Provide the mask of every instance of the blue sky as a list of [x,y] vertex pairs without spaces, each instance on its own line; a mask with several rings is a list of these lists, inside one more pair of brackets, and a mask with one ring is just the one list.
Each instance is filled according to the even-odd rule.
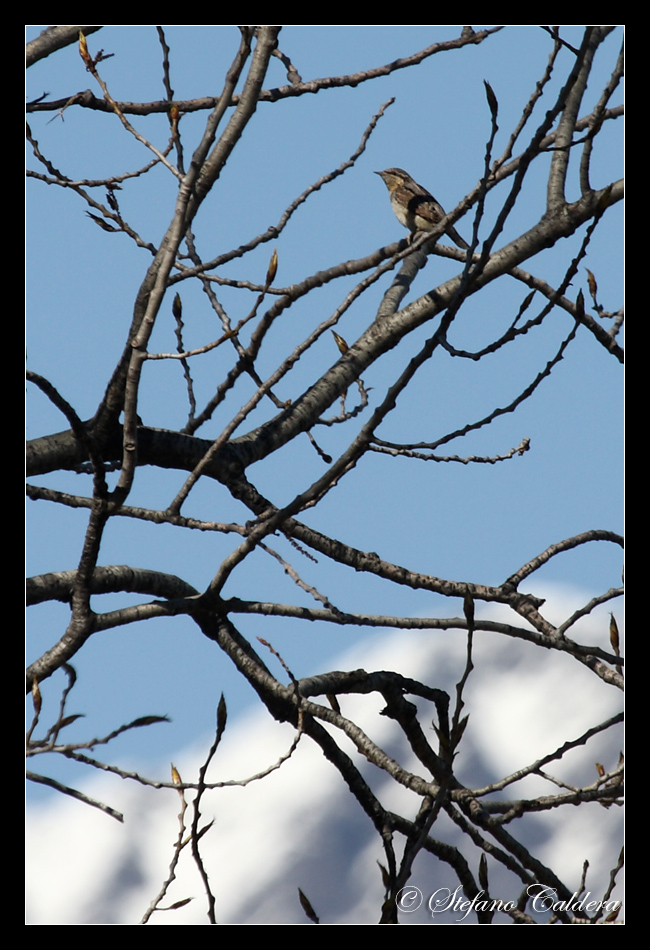
[[[262,103],[196,222],[197,247],[205,260],[268,228],[305,187],[349,158],[378,107],[394,96],[357,164],[300,208],[280,238],[222,270],[224,276],[262,282],[273,245],[278,249],[280,286],[403,237],[376,169],[403,166],[449,209],[480,179],[490,123],[482,82],[488,80],[500,102],[498,155],[545,68],[551,45],[548,35],[535,26],[512,26],[488,38],[483,44],[434,56],[421,65],[354,88],[334,89],[271,105]],[[583,331],[553,373],[518,411],[445,448],[444,455],[501,455],[529,436],[532,451],[500,465],[435,464],[370,454],[305,520],[313,527],[406,567],[443,577],[495,585],[554,542],[594,527],[622,531],[622,397],[620,366]],[[135,295],[151,256],[123,235],[106,234],[87,217],[81,198],[31,179],[27,186],[27,367],[48,377],[83,418],[93,414],[124,343]],[[253,692],[188,620],[177,618],[111,630],[93,638],[73,661],[79,677],[68,711],[87,714],[69,730],[70,741],[104,734],[122,722],[149,713],[168,714],[174,722],[123,736],[105,755],[125,766],[156,764],[210,733],[221,690],[233,715],[251,704]],[[379,435],[398,441],[431,440],[510,401],[554,355],[570,324],[559,311],[542,328],[479,364],[439,355],[424,367]],[[460,33],[452,26],[284,26],[279,42],[304,79],[353,72],[389,62]],[[72,107],[59,119],[46,112],[29,116],[32,133],[53,164],[70,178],[101,178],[144,166],[151,154],[124,131],[117,118]],[[129,564],[177,574],[201,589],[234,545],[232,536],[192,533],[113,518],[101,550],[100,564]],[[463,607],[425,592],[385,586],[376,579],[301,558],[282,538],[273,542],[301,575],[345,611],[456,617]],[[163,98],[158,38],[153,26],[110,26],[89,37],[89,48],[115,54],[99,66],[116,100],[148,101]],[[239,34],[233,26],[165,26],[176,99],[218,94]],[[369,636],[368,630],[241,617],[242,633],[269,639],[299,677],[330,668],[341,651]],[[87,514],[41,501],[28,503],[28,574],[70,569],[77,565]],[[530,591],[549,583],[579,589],[588,597],[620,584],[621,549],[600,542],[556,558],[525,586]],[[451,338],[455,346],[475,349],[508,325],[527,291],[504,278],[470,301]],[[119,196],[124,216],[143,238],[157,244],[171,220],[176,181],[159,169],[125,185]],[[323,464],[304,437],[250,471],[260,490],[280,505],[323,473]],[[286,313],[258,367],[263,378],[287,350],[338,307],[354,278],[322,288]],[[188,410],[179,364],[148,364],[138,409],[146,425],[165,428],[182,426]],[[615,311],[622,303],[622,208],[614,206],[594,236],[586,264],[595,274],[604,308]],[[274,560],[256,551],[229,582],[225,595],[312,605]],[[73,45],[28,70],[26,98],[63,98],[88,87],[100,95]],[[339,356],[327,333],[282,383],[278,396],[294,399]],[[503,235],[503,244],[535,223],[544,209],[547,160],[541,159]],[[373,405],[431,332],[424,326],[364,376]],[[595,151],[591,178],[596,189],[623,174],[621,121],[607,125]],[[184,513],[227,522],[249,517],[218,485],[199,483]],[[183,482],[183,473],[143,469],[128,502],[164,508]],[[216,337],[213,315],[200,288],[181,284],[188,347]],[[65,630],[68,610],[61,604],[34,607],[27,649],[31,662]],[[27,392],[27,435],[34,437],[67,428],[63,418],[32,385]],[[369,324],[391,278],[387,276],[348,313],[337,329],[351,344]],[[558,280],[581,238],[578,234],[525,265],[552,284]],[[616,61],[622,35],[615,30],[600,53],[581,114],[592,108]],[[433,256],[406,300],[414,299],[456,272],[456,263]],[[325,450],[336,457],[365,419],[341,427],[321,428],[314,434]],[[203,362],[198,391],[206,399],[228,363],[221,349]],[[251,392],[245,383],[199,435],[214,438]],[[176,347],[170,297],[161,315],[151,347],[168,352]],[[89,479],[56,472],[33,482],[89,495]],[[160,148],[168,141],[166,118],[133,118],[133,124]],[[198,112],[180,123],[187,157],[197,142],[207,113]],[[44,723],[54,714],[63,680],[58,674],[44,684]],[[71,784],[83,781],[81,769],[49,761],[43,771]],[[254,300],[225,288],[221,299],[238,319]],[[266,88],[287,82],[281,62],[273,59]],[[94,605],[99,611],[140,600],[115,594]],[[584,266],[569,294],[588,293]],[[276,413],[268,404],[238,434]],[[562,27],[567,41],[579,44],[581,27]],[[498,188],[486,207],[488,221],[502,198]],[[570,179],[569,199],[579,196],[575,173]],[[564,77],[570,53],[562,52],[559,73]],[[466,217],[457,227],[468,238],[471,224]],[[44,27],[27,27],[28,41]],[[37,167],[28,147],[28,168]]]

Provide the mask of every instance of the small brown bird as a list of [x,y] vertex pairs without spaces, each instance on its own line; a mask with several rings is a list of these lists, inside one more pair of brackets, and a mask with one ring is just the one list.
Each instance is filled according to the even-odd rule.
[[[445,215],[443,208],[429,192],[410,177],[402,168],[391,168],[384,171],[375,172],[383,179],[389,191],[392,209],[400,223],[414,234],[418,231],[428,231],[434,229]],[[444,231],[458,247],[468,251],[469,246],[451,224]]]

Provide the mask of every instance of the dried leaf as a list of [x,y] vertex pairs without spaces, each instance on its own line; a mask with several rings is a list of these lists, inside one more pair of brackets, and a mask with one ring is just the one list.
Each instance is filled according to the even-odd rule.
[[102,218],[91,213],[86,210],[86,214],[99,226],[104,230],[108,232],[118,232],[121,230],[109,224]]
[[381,872],[382,882],[384,887],[386,891],[389,891],[391,884],[390,876],[387,869],[377,859],[377,863],[379,867]]
[[32,698],[35,714],[38,716],[40,713],[42,705],[42,698],[38,682],[35,678],[32,685]]
[[129,728],[143,727],[162,722],[170,722],[170,719],[166,716],[148,715],[146,716],[140,717],[129,724]]
[[217,730],[219,734],[223,733],[226,725],[227,717],[227,711],[226,702],[223,693],[221,693],[217,711]]
[[613,183],[606,186],[598,201],[596,212],[601,215],[609,206],[611,202],[611,194],[613,190]]
[[432,726],[434,730],[439,741],[441,755],[449,749],[449,738],[447,734],[441,731],[436,724],[432,720]]
[[496,121],[498,113],[498,102],[495,94],[492,88],[488,82],[484,80],[484,86],[489,107],[492,115],[493,121]]
[[483,890],[487,893],[488,891],[488,868],[486,855],[483,853],[480,858],[479,865],[479,882]]
[[588,285],[590,294],[595,303],[596,301],[597,287],[597,283],[594,275],[587,267],[586,270],[588,277]]
[[349,348],[347,342],[337,333],[333,330],[331,330],[338,347],[339,351],[343,354],[347,352]]
[[89,53],[85,36],[81,30],[79,32],[79,51],[82,59],[87,69],[89,69],[93,66],[91,57]]
[[469,590],[467,590],[464,599],[464,613],[469,628],[472,629],[474,624],[475,609],[473,596]]
[[196,840],[198,841],[210,830],[214,823],[214,819],[207,824],[198,831]]
[[461,740],[469,720],[469,714],[462,719],[460,721],[453,737],[453,743],[455,749],[457,747]]
[[300,903],[308,918],[316,924],[319,924],[319,920],[309,900],[299,887],[298,887]]
[[530,306],[535,296],[536,292],[534,289],[524,300],[519,310],[519,316],[521,316]]
[[337,697],[333,694],[326,694],[326,697],[331,707],[336,713],[340,714],[341,712],[340,706],[338,702]]
[[617,656],[620,656],[620,643],[618,627],[613,613],[610,613],[610,625],[609,629],[610,635],[610,642],[613,649]]
[[75,721],[80,718],[84,718],[84,714],[72,714],[66,717],[65,717],[58,723],[59,729],[62,729],[69,725]]
[[166,909],[170,910],[174,910],[182,907],[190,903],[193,898],[189,897],[178,901],[171,905]]
[[266,280],[266,287],[269,287],[272,283],[277,273],[278,262],[278,258],[277,249],[274,249],[272,254],[267,273]]

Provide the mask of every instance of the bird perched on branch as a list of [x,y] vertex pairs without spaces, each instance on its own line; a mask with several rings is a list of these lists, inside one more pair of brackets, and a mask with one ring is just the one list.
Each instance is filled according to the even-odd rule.
[[[389,191],[392,209],[400,223],[414,234],[418,231],[429,231],[437,227],[445,215],[443,208],[431,194],[401,168],[391,168],[376,173],[382,178]],[[451,224],[446,227],[445,232],[460,249],[468,250],[469,246]]]

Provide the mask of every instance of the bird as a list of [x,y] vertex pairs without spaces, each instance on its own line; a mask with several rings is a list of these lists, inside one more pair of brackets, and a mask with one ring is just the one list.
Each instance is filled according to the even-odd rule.
[[[399,168],[390,168],[376,173],[382,178],[388,189],[392,208],[397,218],[402,225],[410,230],[412,236],[418,231],[430,231],[437,227],[446,213],[440,204],[424,187],[420,185],[405,171]],[[444,231],[460,249],[469,250],[469,246],[450,223]]]

